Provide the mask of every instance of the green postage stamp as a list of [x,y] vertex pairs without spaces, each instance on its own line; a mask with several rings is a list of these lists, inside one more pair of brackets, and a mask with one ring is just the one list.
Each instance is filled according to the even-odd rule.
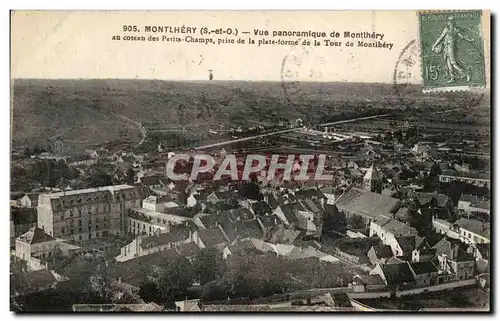
[[481,21],[482,11],[461,11],[451,12],[419,12],[422,76],[424,90],[434,90],[445,89],[454,90],[470,88],[484,88],[486,84],[484,52]]

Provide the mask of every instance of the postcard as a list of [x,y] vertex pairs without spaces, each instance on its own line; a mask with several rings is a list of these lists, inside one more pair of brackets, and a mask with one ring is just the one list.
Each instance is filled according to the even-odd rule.
[[490,12],[486,10],[344,11],[15,11],[11,11],[11,96],[10,305],[14,312],[329,312],[352,313],[368,311],[435,312],[490,312],[491,112]]

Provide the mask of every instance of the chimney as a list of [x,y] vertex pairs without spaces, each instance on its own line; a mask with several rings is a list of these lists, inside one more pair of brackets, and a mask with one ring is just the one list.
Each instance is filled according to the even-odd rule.
[[120,276],[118,279],[118,284],[121,284],[122,283],[122,279]]

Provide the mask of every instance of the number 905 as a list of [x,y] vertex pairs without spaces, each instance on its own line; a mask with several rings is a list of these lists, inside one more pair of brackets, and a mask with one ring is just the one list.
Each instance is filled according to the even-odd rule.
[[138,31],[138,27],[134,25],[123,25],[123,31],[126,32],[136,32]]

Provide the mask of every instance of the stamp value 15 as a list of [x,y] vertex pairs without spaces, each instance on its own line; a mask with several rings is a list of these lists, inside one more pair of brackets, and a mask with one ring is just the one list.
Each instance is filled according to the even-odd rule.
[[435,90],[444,89],[454,90],[472,88],[482,88],[486,86],[485,68],[481,22],[481,11],[449,11],[445,12],[419,12],[422,78],[424,90]]

